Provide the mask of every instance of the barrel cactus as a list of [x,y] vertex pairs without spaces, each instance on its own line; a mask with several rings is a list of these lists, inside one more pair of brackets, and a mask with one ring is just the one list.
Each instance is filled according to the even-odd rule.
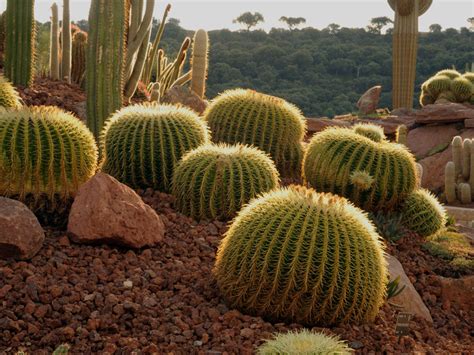
[[187,151],[191,150],[208,141],[208,131],[204,122],[191,109],[169,105],[145,104],[138,104],[123,108],[114,114],[107,122],[101,137],[102,151],[105,157],[102,166],[103,171],[113,176],[120,181],[135,188],[143,188],[150,187],[165,192],[170,192],[173,173],[177,163]]
[[198,219],[204,218],[219,219],[227,219],[233,217],[238,210],[251,199],[278,186],[278,173],[272,160],[263,152],[256,148],[242,145],[212,145],[208,144],[197,148],[186,154],[178,165],[174,174],[172,191],[176,199],[176,206],[182,213]]
[[403,224],[409,229],[421,236],[426,237],[436,233],[444,227],[446,223],[446,213],[443,207],[433,194],[427,190],[423,189],[417,189],[408,196],[401,209],[402,219]]
[[376,142],[348,128],[335,127],[327,129],[315,135],[308,144],[303,162],[303,178],[307,184],[319,191],[331,192],[348,198],[358,206],[368,211],[375,211],[380,209],[389,210],[397,207],[416,187],[416,168],[414,156],[403,146],[385,141]]
[[319,354],[330,354],[347,355],[352,353],[352,349],[344,342],[340,340],[337,336],[332,336],[321,333],[313,332],[306,329],[303,329],[299,331],[292,331],[282,334],[280,333],[275,335],[273,339],[268,340],[257,349],[257,355],[268,355],[299,354],[312,355]]
[[2,144],[0,148],[0,195],[17,198],[23,201],[32,199],[37,200],[44,196],[53,201],[57,198],[66,199],[74,195],[82,183],[86,181],[95,173],[97,161],[97,149],[93,136],[83,123],[70,114],[54,107],[39,106],[39,107],[24,107],[20,109],[8,109],[0,108],[0,140]]
[[212,132],[212,139],[216,142],[223,142],[231,144],[239,143],[253,145],[270,154],[282,176],[299,176],[303,152],[302,143],[305,133],[305,121],[299,109],[282,99],[249,90],[235,89],[226,91],[217,97],[208,107],[205,113],[205,117]]
[[11,108],[19,108],[21,105],[21,99],[18,93],[9,81],[8,81],[0,74],[0,107]]
[[380,238],[366,214],[344,198],[328,193],[319,193],[301,186],[291,186],[278,190],[274,190],[252,201],[240,211],[224,237],[218,250],[214,272],[221,292],[231,307],[235,307],[244,312],[274,320],[281,320],[309,325],[333,325],[348,322],[361,322],[373,320],[384,301],[387,279],[387,270]]
[[426,81],[422,85],[422,90],[420,98],[420,103],[422,106],[435,103],[439,100],[445,100],[445,101],[462,103],[470,100],[470,99],[474,94],[474,87],[472,73],[466,73],[462,75],[454,69],[446,69],[440,71]]
[[364,136],[370,139],[375,142],[380,142],[386,139],[383,128],[381,126],[369,124],[358,124],[353,127],[355,133]]

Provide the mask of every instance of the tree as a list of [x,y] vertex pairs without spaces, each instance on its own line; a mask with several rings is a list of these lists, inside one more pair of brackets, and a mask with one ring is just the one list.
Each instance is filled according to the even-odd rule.
[[264,22],[264,18],[263,15],[258,12],[253,13],[249,12],[245,12],[235,19],[234,18],[233,23],[238,23],[243,24],[247,26],[247,31],[251,31],[250,30],[251,27],[255,27],[259,22]]
[[306,23],[306,19],[302,17],[289,17],[283,16],[281,17],[280,17],[279,21],[284,22],[288,25],[289,29],[292,30],[299,25],[302,24]]
[[340,25],[333,23],[330,24],[325,28],[330,32],[328,33],[335,34],[339,31],[340,27]]
[[438,24],[433,24],[429,26],[429,31],[432,33],[441,33],[442,30],[442,26]]
[[385,16],[383,17],[376,17],[371,19],[370,24],[371,25],[367,26],[367,31],[371,33],[380,34],[381,34],[383,28],[389,24],[394,22],[389,18]]
[[474,17],[471,17],[466,20],[470,23],[470,29],[473,30],[474,28]]

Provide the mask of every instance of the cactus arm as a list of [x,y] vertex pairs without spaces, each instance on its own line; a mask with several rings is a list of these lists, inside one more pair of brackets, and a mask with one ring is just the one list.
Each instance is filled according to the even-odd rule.
[[172,88],[176,86],[181,86],[185,84],[190,80],[191,80],[192,71],[188,71],[188,72],[177,78],[170,86],[170,88]]
[[143,71],[144,66],[147,54],[149,47],[148,45],[151,33],[151,28],[147,31],[147,35],[143,39],[142,45],[140,46],[135,63],[133,67],[133,70],[125,86],[124,95],[125,100],[129,102],[133,96],[137,88],[139,80]]
[[62,59],[61,74],[63,79],[70,83],[71,81],[71,45],[72,47],[71,38],[71,34],[70,11],[70,4],[69,0],[63,0],[63,11],[62,34]]
[[57,80],[59,79],[59,31],[58,10],[57,3],[53,3],[51,7],[52,14],[51,21],[50,56],[50,74],[52,79]]

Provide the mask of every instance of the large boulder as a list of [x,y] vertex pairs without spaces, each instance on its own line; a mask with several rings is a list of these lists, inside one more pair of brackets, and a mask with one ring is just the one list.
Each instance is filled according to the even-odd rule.
[[438,153],[446,149],[452,141],[453,137],[459,134],[459,130],[457,129],[456,124],[451,124],[447,125],[436,125],[422,126],[409,131],[407,139],[407,145],[411,152],[419,159],[432,155],[431,153]]
[[467,119],[474,119],[474,106],[470,105],[466,105],[458,103],[453,103],[449,103],[437,104],[433,104],[424,106],[421,110],[417,111],[416,116],[416,123],[421,124],[438,123],[451,123],[462,122]]
[[366,91],[360,98],[357,103],[357,107],[358,107],[360,112],[364,114],[368,114],[375,113],[379,102],[382,88],[381,86],[374,86]]
[[42,247],[45,236],[42,228],[35,215],[22,203],[18,201],[2,197],[0,197],[0,258],[13,258],[23,260],[31,259]]
[[161,219],[153,209],[142,201],[135,191],[105,173],[99,173],[81,186],[71,208],[68,224],[68,231],[74,241],[81,243],[106,243],[138,248],[156,245],[163,239],[165,228]]
[[393,256],[387,255],[386,257],[390,276],[390,280],[395,280],[399,275],[400,279],[399,283],[400,287],[405,286],[405,289],[398,295],[390,299],[391,302],[400,306],[404,312],[408,312],[418,316],[432,323],[433,320],[428,309],[406,274],[400,262]]

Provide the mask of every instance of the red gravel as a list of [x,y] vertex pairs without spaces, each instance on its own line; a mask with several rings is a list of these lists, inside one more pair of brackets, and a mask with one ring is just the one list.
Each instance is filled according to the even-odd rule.
[[[0,261],[0,354],[13,352],[22,347],[35,354],[49,353],[58,345],[65,342],[72,346],[72,353],[130,353],[134,350],[140,350],[144,353],[229,354],[250,354],[262,341],[274,332],[301,327],[297,325],[272,324],[227,308],[220,296],[211,272],[217,246],[226,227],[224,223],[198,223],[175,212],[172,207],[172,197],[147,190],[143,199],[160,213],[167,228],[164,242],[159,247],[135,251],[105,246],[90,246],[71,244],[62,231],[48,230],[45,245],[39,254],[29,262]],[[343,326],[323,331],[338,334],[361,353],[375,352],[402,353],[424,352],[431,353],[472,353],[474,342],[469,336],[469,323],[473,316],[454,309],[443,310],[438,297],[439,291],[434,272],[429,268],[431,264],[415,242],[399,243],[397,254],[431,311],[435,321],[434,327],[419,319],[412,321],[410,334],[399,341],[395,334],[395,310],[387,305],[373,324]]]

